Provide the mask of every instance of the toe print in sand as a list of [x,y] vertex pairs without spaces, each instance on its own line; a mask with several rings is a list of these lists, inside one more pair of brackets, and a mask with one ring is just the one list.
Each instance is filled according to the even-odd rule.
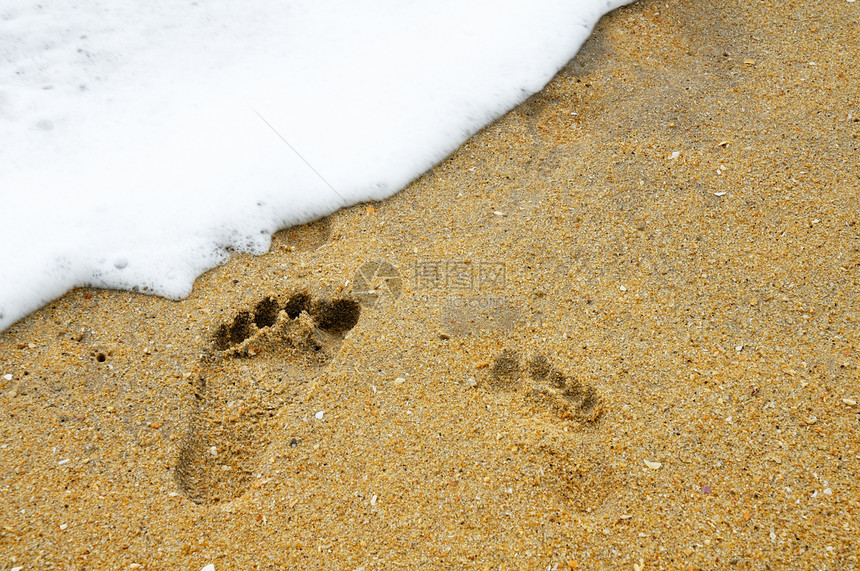
[[329,300],[315,299],[305,293],[296,293],[283,303],[273,297],[262,299],[252,310],[240,312],[231,322],[220,325],[213,335],[212,350],[193,386],[196,407],[192,415],[189,432],[180,450],[176,471],[177,483],[184,494],[197,504],[210,504],[228,501],[242,494],[250,482],[259,459],[268,446],[269,425],[280,408],[302,393],[307,382],[318,376],[323,366],[337,353],[344,337],[358,322],[360,307],[356,301],[345,298]]
[[539,406],[545,407],[555,412],[563,419],[589,424],[597,421],[603,412],[602,399],[595,389],[590,385],[567,375],[555,368],[547,357],[541,354],[535,354],[527,363],[521,364],[519,354],[507,349],[495,359],[491,371],[491,384],[497,388],[518,388],[523,380],[524,375],[528,377],[529,387],[528,398]]

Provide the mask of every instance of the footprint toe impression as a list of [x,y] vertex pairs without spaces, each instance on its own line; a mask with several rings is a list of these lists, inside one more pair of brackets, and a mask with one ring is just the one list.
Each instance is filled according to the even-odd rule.
[[303,385],[320,374],[322,368],[337,352],[344,337],[358,322],[361,306],[352,299],[315,299],[303,292],[292,295],[282,304],[274,295],[260,300],[252,310],[239,312],[231,322],[220,325],[213,334],[211,357],[203,361],[201,374],[193,383],[195,405],[188,434],[181,447],[176,468],[176,479],[181,491],[195,503],[206,505],[229,501],[241,495],[249,484],[261,456],[269,445],[268,426],[282,407],[303,391]]
[[603,411],[602,400],[596,390],[590,385],[569,377],[554,367],[546,356],[541,354],[534,355],[525,366],[521,366],[518,353],[505,349],[494,361],[490,371],[490,383],[495,388],[515,388],[520,386],[522,373],[526,373],[530,381],[528,388],[530,396],[535,402],[556,412],[564,419],[585,423],[592,423],[599,419]]

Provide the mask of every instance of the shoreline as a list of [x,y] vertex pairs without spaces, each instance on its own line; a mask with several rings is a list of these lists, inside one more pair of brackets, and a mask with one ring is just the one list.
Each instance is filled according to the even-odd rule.
[[[191,297],[178,302],[120,291],[77,289],[0,333],[0,504],[6,517],[0,532],[0,564],[10,567],[215,568],[321,567],[367,569],[428,567],[740,569],[857,567],[860,399],[857,219],[860,208],[860,78],[851,56],[860,46],[856,3],[704,6],[645,2],[622,7],[604,18],[581,51],[544,90],[469,140],[454,154],[390,200],[345,209],[321,221],[277,233],[265,256],[239,255],[197,279]],[[224,325],[226,353],[212,345]],[[357,321],[345,300],[361,300]]]

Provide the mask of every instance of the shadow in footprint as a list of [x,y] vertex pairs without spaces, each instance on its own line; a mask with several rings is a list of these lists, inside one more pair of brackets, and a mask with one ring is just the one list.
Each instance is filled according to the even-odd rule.
[[494,360],[490,373],[490,377],[492,382],[496,388],[508,388],[516,386],[519,380],[520,372],[519,356],[516,351],[506,350]]
[[260,457],[268,446],[268,425],[275,417],[279,409],[302,391],[302,385],[318,375],[322,366],[336,354],[345,335],[357,324],[360,314],[360,305],[352,299],[315,300],[305,293],[296,293],[282,305],[275,296],[263,299],[250,311],[241,312],[229,323],[220,325],[213,334],[213,354],[203,362],[203,371],[193,386],[196,405],[190,424],[190,430],[180,450],[176,471],[177,483],[184,494],[197,504],[211,504],[228,501],[242,494],[250,482]]

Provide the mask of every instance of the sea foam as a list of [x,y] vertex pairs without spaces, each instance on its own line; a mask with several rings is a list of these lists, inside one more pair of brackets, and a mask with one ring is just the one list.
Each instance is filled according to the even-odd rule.
[[319,0],[116,1],[108,2],[5,0],[0,8],[0,330],[78,285],[131,289],[178,299],[188,295],[196,276],[224,261],[230,251],[265,252],[275,231],[322,217],[357,202],[387,198],[451,153],[470,136],[543,87],[580,47],[601,15],[627,2],[620,0],[546,0],[518,1],[436,0],[432,2]]

